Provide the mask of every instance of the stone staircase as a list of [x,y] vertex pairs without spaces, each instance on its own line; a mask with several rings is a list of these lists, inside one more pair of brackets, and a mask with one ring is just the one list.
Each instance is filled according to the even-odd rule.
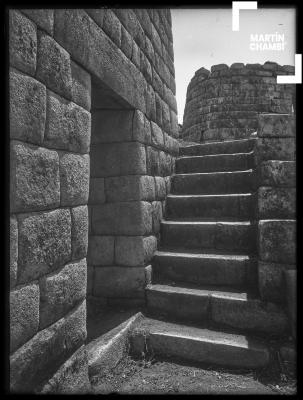
[[146,289],[147,305],[150,319],[146,323],[149,328],[149,344],[155,353],[178,357],[192,361],[197,361],[233,367],[257,368],[265,366],[269,361],[270,355],[267,343],[268,338],[283,336],[288,330],[286,313],[274,304],[261,301],[258,295],[257,272],[254,185],[254,156],[253,152],[255,139],[248,139],[192,145],[180,148],[180,156],[176,161],[176,174],[172,178],[171,194],[166,199],[166,220],[162,221],[160,247],[153,260],[152,269],[152,282]]

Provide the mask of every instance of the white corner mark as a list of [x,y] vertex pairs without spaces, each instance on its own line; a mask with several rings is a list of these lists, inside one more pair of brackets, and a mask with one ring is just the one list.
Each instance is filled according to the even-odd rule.
[[301,84],[302,82],[302,54],[295,54],[295,75],[277,75],[277,84]]
[[239,31],[239,13],[240,9],[245,10],[254,10],[258,8],[257,1],[233,1],[232,4],[232,31]]

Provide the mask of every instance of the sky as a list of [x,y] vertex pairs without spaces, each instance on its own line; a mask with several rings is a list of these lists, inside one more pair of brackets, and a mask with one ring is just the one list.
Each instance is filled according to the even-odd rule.
[[[197,8],[195,9],[171,9],[174,47],[174,58],[176,82],[176,95],[178,110],[178,121],[182,124],[185,104],[187,87],[196,70],[202,67],[210,69],[212,65],[224,63],[230,66],[233,62],[254,63],[263,63],[267,61],[273,61],[283,65],[294,65],[295,53],[295,8],[274,8],[251,10],[240,10],[240,28],[238,32],[232,30],[232,9],[206,9]],[[250,49],[251,34],[276,34],[284,35],[284,50],[278,51],[272,50],[254,51]]]

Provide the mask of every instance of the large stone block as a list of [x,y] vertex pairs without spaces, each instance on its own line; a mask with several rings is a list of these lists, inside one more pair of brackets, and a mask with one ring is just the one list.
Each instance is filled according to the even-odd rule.
[[153,179],[155,179],[156,197],[157,200],[164,200],[166,195],[166,187],[165,178],[157,176]]
[[101,266],[108,265],[113,265],[114,261],[115,238],[111,236],[89,236],[88,259],[88,264],[93,266],[97,265]]
[[151,204],[147,202],[134,202],[109,203],[98,206],[92,206],[92,233],[99,235],[144,235],[149,234],[152,230],[152,219]]
[[69,53],[62,47],[51,37],[39,31],[38,40],[37,71],[36,74],[37,78],[44,83],[50,89],[62,96],[68,99],[71,99],[72,90],[71,63]]
[[132,110],[121,110],[117,109],[111,110],[104,109],[102,110],[95,110],[92,114],[92,143],[104,143],[119,142],[132,141],[132,130],[134,111]]
[[90,174],[89,155],[82,155],[69,153],[65,153],[60,156],[60,169],[61,191],[61,206],[70,206],[84,204],[88,203],[89,191],[89,180]]
[[268,160],[261,163],[260,167],[259,178],[259,185],[274,186],[294,187],[296,184],[296,163],[293,161]]
[[19,220],[19,262],[18,281],[22,283],[36,279],[62,265],[71,259],[71,222],[70,211],[66,209],[59,209],[54,211],[40,213],[20,215]]
[[10,203],[11,211],[16,212],[42,210],[44,209],[58,207],[60,202],[59,156],[57,152],[38,147],[32,146],[19,142],[11,141],[10,164]]
[[89,112],[72,102],[69,102],[54,93],[48,92],[47,107],[47,117],[44,142],[48,147],[53,147],[57,149],[61,149],[81,153],[89,153],[90,141],[91,117]]
[[158,234],[160,231],[160,224],[163,217],[162,210],[162,205],[161,201],[154,201],[152,204],[152,211],[153,229],[153,233]]
[[146,149],[146,164],[147,174],[153,176],[159,175],[160,171],[159,160],[159,150],[156,149],[150,146],[147,146]]
[[139,236],[122,236],[116,237],[115,248],[115,265],[136,266],[144,266],[152,257],[157,247],[157,241],[156,237],[152,236],[145,237]]
[[44,9],[22,9],[21,11],[25,14],[32,20],[41,28],[51,35],[53,34],[54,16],[54,10],[50,9],[46,9],[42,8]]
[[258,188],[258,213],[260,219],[281,218],[294,218],[296,213],[296,188],[283,188],[263,187]]
[[296,125],[295,116],[290,114],[264,114],[260,113],[258,116],[258,137],[291,137],[295,136],[296,130]]
[[38,330],[39,324],[39,286],[37,283],[33,283],[27,286],[19,287],[10,292],[10,352],[13,352],[35,335]]
[[30,77],[11,71],[10,74],[10,85],[9,89],[10,95],[10,138],[17,139],[37,144],[41,144],[43,140],[44,134],[46,115],[46,88],[41,83]]
[[262,261],[269,261],[271,262],[293,264],[296,262],[296,224],[295,220],[260,220],[259,223],[258,235],[259,245],[259,256]]
[[267,160],[275,160],[292,161],[296,159],[295,138],[264,138],[259,138],[256,151],[257,152],[258,162],[261,162]]
[[156,123],[152,122],[151,123],[152,141],[152,143],[155,147],[162,148],[164,147],[164,140],[163,133],[161,129]]
[[134,114],[133,121],[133,140],[139,141],[140,143],[149,144],[151,143],[151,126],[150,121],[146,118],[144,114],[138,110],[136,110]]
[[131,36],[124,27],[125,26],[121,25],[121,50],[123,51],[127,58],[131,59],[132,51],[132,38]]
[[121,46],[121,24],[119,20],[113,11],[109,9],[106,9],[104,14],[104,18],[102,28],[115,44],[119,47]]
[[72,85],[72,98],[73,102],[79,105],[89,111],[91,107],[91,79],[90,74],[78,65],[73,61],[71,63]]
[[71,311],[68,315],[49,327],[37,333],[34,337],[15,352],[10,358],[10,384],[11,392],[16,393],[32,393],[50,376],[55,373],[63,362],[75,352],[75,350],[81,346],[86,338],[86,303],[84,300],[77,308]]
[[153,177],[146,175],[131,175],[127,176],[115,177],[109,178],[105,178],[105,182],[106,198],[108,202],[126,201],[145,200],[151,200],[155,198],[155,186]]
[[259,290],[261,298],[265,301],[269,301],[279,303],[286,303],[286,296],[284,275],[284,271],[295,268],[293,265],[272,263],[259,261],[258,266],[258,282]]
[[100,267],[95,269],[93,296],[111,298],[113,297],[128,298],[144,297],[145,277],[145,269],[142,267],[111,266],[109,267]]
[[55,273],[44,277],[40,280],[40,289],[41,293],[40,300],[40,324],[39,329],[41,330],[55,322],[65,315],[78,303],[86,297],[87,269],[86,260],[82,258],[82,260],[65,265],[60,271],[56,271]]
[[294,269],[290,270],[285,271],[286,292],[287,300],[288,312],[290,320],[291,326],[292,335],[296,340],[297,332],[297,271]]
[[15,286],[17,279],[18,256],[18,225],[17,220],[15,216],[10,216],[10,286],[11,288]]
[[51,379],[45,384],[41,390],[41,394],[69,394],[84,394],[91,393],[91,386],[88,375],[88,356],[87,351],[85,346],[81,346],[59,369]]
[[78,259],[86,257],[87,253],[88,245],[88,206],[79,206],[71,209],[71,219],[72,227],[71,231],[72,249],[72,259]]
[[131,175],[135,174],[142,175],[146,175],[146,160],[145,149],[142,144],[135,142],[130,142],[128,143],[119,143],[99,144],[92,146],[91,153],[91,176],[94,177],[118,176],[125,175]]
[[105,8],[101,8],[97,9],[85,9],[85,11],[97,24],[98,25],[102,28],[104,20],[104,18],[106,10]]
[[105,202],[105,195],[104,178],[92,178],[90,179],[89,196],[89,204],[101,204]]
[[34,75],[36,70],[37,44],[37,29],[34,23],[33,23],[27,18],[15,10],[9,10],[9,59],[10,65],[30,75]]
[[142,74],[138,74],[138,71],[134,64],[126,57],[122,51],[117,51],[117,47],[106,34],[88,15],[83,9],[57,9],[55,12],[55,28],[54,37],[70,54],[72,58],[83,66],[89,72],[93,74],[118,94],[132,106],[139,109],[143,112],[147,111],[144,97],[146,82]]

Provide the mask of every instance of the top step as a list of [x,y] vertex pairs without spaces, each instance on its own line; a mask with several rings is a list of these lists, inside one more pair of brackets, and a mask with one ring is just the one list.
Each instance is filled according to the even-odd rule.
[[179,156],[197,156],[217,154],[225,154],[244,153],[251,152],[254,148],[256,142],[256,138],[251,138],[249,139],[245,139],[228,141],[214,142],[207,143],[201,144],[197,144],[191,145],[184,147],[183,146],[179,148]]

